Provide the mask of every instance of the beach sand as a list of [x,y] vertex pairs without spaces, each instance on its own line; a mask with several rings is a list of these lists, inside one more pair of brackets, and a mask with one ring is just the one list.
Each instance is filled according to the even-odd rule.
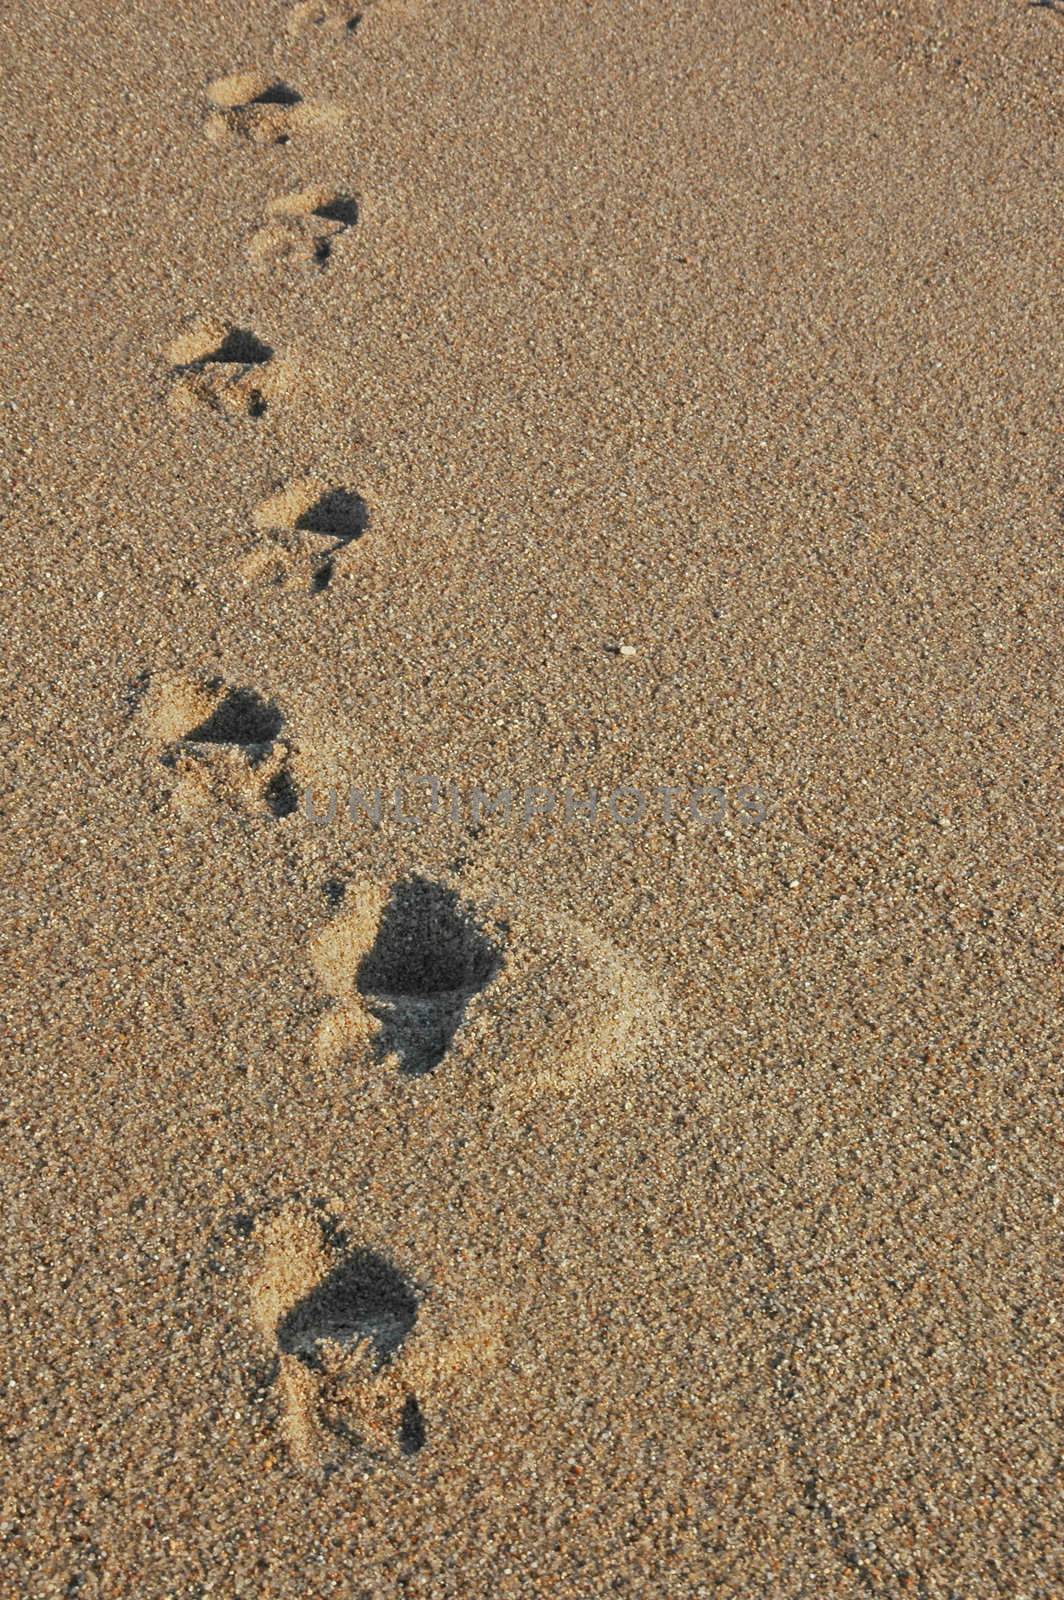
[[1040,1600],[1059,1593],[1060,800],[1060,5],[703,4],[690,0],[380,0],[361,6],[142,0],[78,10],[45,0],[5,20],[3,485],[4,1367],[0,1595],[43,1597],[919,1596]]

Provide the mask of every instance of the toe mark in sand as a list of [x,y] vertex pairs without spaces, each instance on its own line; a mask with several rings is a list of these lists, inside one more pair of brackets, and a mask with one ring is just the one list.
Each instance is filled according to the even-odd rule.
[[381,1026],[374,1047],[382,1059],[395,1054],[402,1072],[415,1077],[432,1071],[444,1058],[460,1026],[469,1000],[491,982],[501,966],[501,953],[477,927],[454,890],[417,876],[399,882],[383,911],[374,943],[359,964],[356,982],[368,1010]]
[[416,1396],[412,1394],[406,1398],[400,1420],[399,1443],[400,1452],[404,1455],[416,1454],[426,1443],[426,1428],[423,1414]]

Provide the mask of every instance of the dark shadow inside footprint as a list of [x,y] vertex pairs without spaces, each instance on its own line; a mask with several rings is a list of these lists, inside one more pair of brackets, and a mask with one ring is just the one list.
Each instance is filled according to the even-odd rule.
[[353,1252],[285,1316],[277,1327],[278,1348],[314,1367],[320,1365],[318,1342],[328,1340],[342,1345],[368,1341],[380,1366],[394,1354],[415,1325],[418,1307],[414,1286],[383,1256],[367,1249]]
[[335,221],[346,227],[354,226],[357,222],[359,213],[357,203],[349,197],[336,196],[316,208],[312,214],[324,220]]
[[368,508],[361,496],[349,490],[337,488],[326,492],[311,506],[299,516],[295,524],[296,529],[335,538],[342,543],[347,543],[361,536],[366,530],[369,520]]
[[360,963],[356,981],[370,1012],[381,1024],[374,1044],[380,1059],[394,1053],[404,1074],[419,1075],[432,1071],[444,1058],[460,1026],[469,1000],[489,984],[503,963],[500,951],[477,926],[454,890],[416,875],[398,883],[382,914],[374,944]]
[[283,718],[278,708],[251,689],[235,688],[228,691],[207,719],[184,736],[190,741],[250,746],[269,745],[278,736],[283,724]]
[[178,370],[195,370],[210,364],[220,363],[246,365],[260,364],[270,360],[274,350],[249,329],[233,327],[229,329],[218,347],[197,357],[194,361],[183,364]]
[[296,105],[302,101],[302,95],[292,87],[286,83],[279,81],[270,85],[252,98],[247,104],[272,104],[284,106]]

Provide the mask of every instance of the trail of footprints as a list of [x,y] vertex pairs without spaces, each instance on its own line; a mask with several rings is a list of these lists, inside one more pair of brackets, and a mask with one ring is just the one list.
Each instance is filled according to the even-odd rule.
[[[651,986],[632,964],[588,930],[541,913],[500,913],[463,895],[456,886],[412,874],[392,884],[348,884],[334,915],[310,939],[309,956],[323,1005],[313,1047],[319,1069],[391,1073],[398,1105],[429,1074],[455,1096],[487,1094],[496,1106],[516,1108],[538,1094],[574,1091],[623,1063],[661,1008]],[[440,1281],[420,1277],[424,1263],[397,1263],[384,1240],[367,1237],[321,1206],[290,1200],[265,1212],[253,1229],[248,1311],[268,1359],[268,1378],[292,1461],[333,1469],[352,1453],[398,1464],[431,1442],[433,1411],[458,1402],[464,1373],[485,1369],[500,1349],[506,1317],[474,1278]],[[182,810],[222,803],[250,817],[281,820],[297,810],[299,789],[313,774],[277,703],[246,685],[160,673],[147,681],[141,703],[141,725],[172,785],[172,801]],[[237,565],[244,582],[322,593],[366,533],[370,514],[360,495],[310,474],[278,484],[253,513],[254,546]],[[196,319],[183,328],[170,344],[170,407],[178,417],[210,412],[234,423],[256,423],[290,393],[296,373],[256,332],[219,320]],[[339,124],[342,110],[306,100],[284,80],[238,72],[210,84],[206,134],[216,144],[281,145]],[[339,239],[358,222],[358,202],[340,191],[317,185],[269,199],[247,251],[255,263],[327,267]],[[352,34],[366,7],[309,0],[288,13],[288,33]],[[416,12],[418,0],[391,0],[401,15]]]
[[[404,1110],[404,1088],[437,1073],[441,1092],[464,1098],[484,1093],[513,1112],[539,1094],[571,1092],[625,1065],[660,1006],[652,986],[631,962],[586,930],[537,912],[504,914],[487,902],[480,908],[454,886],[412,873],[390,886],[369,882],[348,885],[337,914],[311,938],[310,961],[329,1003],[315,1039],[319,1066],[391,1073],[398,1111]],[[423,1282],[379,1240],[354,1234],[340,1218],[291,1200],[255,1228],[256,1258],[249,1284],[252,1313],[270,1362],[269,1379],[293,1460],[332,1467],[351,1449],[385,1461],[415,1455],[430,1438],[433,1413],[460,1402],[463,1384],[474,1371],[482,1381],[502,1351],[509,1312],[487,1291],[472,1247],[454,1253],[466,1265],[457,1278]]]

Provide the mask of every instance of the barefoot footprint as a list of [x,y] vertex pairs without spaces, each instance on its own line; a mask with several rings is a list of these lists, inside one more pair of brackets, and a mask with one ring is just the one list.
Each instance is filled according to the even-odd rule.
[[312,945],[312,960],[321,981],[337,1003],[324,1018],[318,1036],[318,1059],[327,1059],[362,1040],[377,1059],[414,1078],[433,1071],[446,1058],[463,1023],[469,1003],[492,983],[504,961],[497,931],[482,926],[473,907],[462,900],[454,889],[413,874],[397,883],[389,894],[368,883],[352,888],[345,912],[317,935]]
[[240,561],[239,570],[246,582],[268,582],[286,587],[304,587],[318,594],[331,584],[343,555],[362,538],[369,524],[369,511],[362,497],[350,490],[333,486],[311,475],[294,480],[261,504],[254,514],[255,527],[265,539]]
[[276,359],[272,348],[249,329],[241,328],[220,319],[193,319],[168,349],[173,381],[169,397],[170,409],[178,415],[187,415],[199,405],[227,417],[261,418],[272,403],[291,386],[292,367]]
[[287,31],[292,36],[317,33],[352,34],[366,18],[376,15],[383,19],[410,20],[424,14],[432,0],[364,0],[359,4],[353,4],[346,0],[305,0],[290,11],[287,22]]
[[471,1308],[467,1291],[426,1285],[398,1265],[387,1250],[370,1241],[360,1242],[340,1220],[318,1208],[290,1200],[257,1229],[258,1258],[249,1281],[252,1319],[273,1355],[283,1430],[293,1459],[302,1466],[334,1465],[354,1448],[387,1461],[415,1455],[428,1441],[430,1404],[446,1400],[456,1377],[495,1356],[499,1337],[498,1312],[488,1304]]
[[538,910],[502,910],[490,895],[478,906],[452,887],[413,874],[387,890],[370,882],[351,886],[338,915],[311,939],[311,962],[332,1003],[319,1024],[315,1051],[321,1065],[360,1054],[413,1079],[443,1067],[490,1093],[500,1106],[519,1105],[542,1093],[575,1093],[605,1075],[626,1071],[662,1019],[662,1004],[656,988],[635,962],[583,926]]
[[255,72],[240,72],[217,79],[208,86],[207,96],[214,108],[205,122],[205,135],[215,143],[231,139],[259,146],[286,145],[295,136],[337,126],[344,118],[340,107],[304,100],[299,92],[283,81]]
[[347,3],[343,0],[304,0],[304,3],[296,4],[288,15],[286,25],[289,35],[296,35],[317,30],[338,34],[354,32],[362,19],[363,6]]
[[296,810],[297,794],[292,772],[293,746],[280,736],[285,721],[276,704],[249,688],[228,686],[220,679],[195,680],[163,674],[149,680],[141,713],[151,740],[161,746],[160,759],[176,777],[175,801],[181,809],[195,808],[214,798],[253,815],[284,817]]
[[358,220],[358,204],[354,199],[325,187],[316,187],[276,197],[266,205],[267,222],[250,238],[247,248],[249,256],[257,263],[309,264],[321,270],[328,265],[337,242]]

